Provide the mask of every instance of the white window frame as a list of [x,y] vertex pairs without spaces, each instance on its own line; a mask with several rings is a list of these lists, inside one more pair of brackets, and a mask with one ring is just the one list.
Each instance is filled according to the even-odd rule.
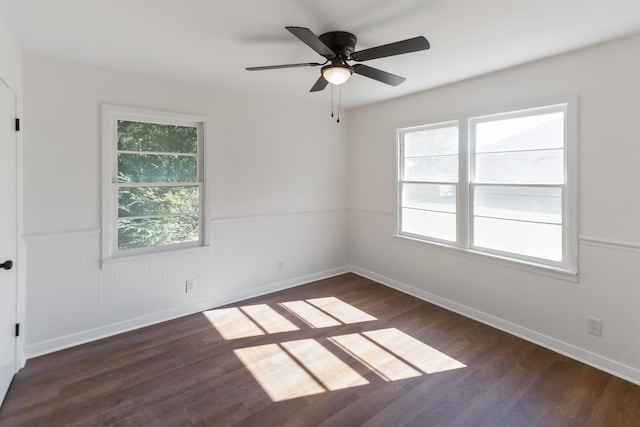
[[[419,132],[427,130],[445,128],[455,126],[458,128],[458,137],[460,140],[460,123],[456,120],[450,120],[441,122],[401,129],[398,130],[398,159],[399,157],[397,202],[398,210],[398,234],[419,240],[424,239],[437,243],[448,245],[455,244],[460,241],[460,229],[458,210],[460,206],[460,193],[462,185],[461,163],[460,159],[463,154],[460,150],[460,144],[458,144],[458,151],[456,155],[458,158],[458,180],[453,182],[427,181],[415,181],[405,180],[403,175],[404,165],[404,136],[408,133]],[[443,185],[449,185],[455,187],[456,191],[456,235],[457,241],[453,242],[449,240],[441,239],[434,237],[425,238],[424,236],[406,232],[402,233],[402,216],[401,212],[403,208],[402,201],[402,190],[404,185],[414,183],[420,184]]]
[[[197,248],[208,245],[206,229],[207,223],[206,209],[205,162],[205,129],[206,117],[202,116],[122,106],[103,104],[102,109],[102,256],[103,264],[120,259],[132,259],[181,250]],[[126,250],[118,250],[118,231],[117,227],[118,211],[118,189],[120,185],[117,181],[117,124],[119,120],[170,125],[196,127],[198,134],[197,172],[200,201],[199,210],[199,237],[197,241],[139,248]],[[171,182],[166,185],[171,186]]]
[[[453,119],[430,121],[431,124],[398,129],[397,134],[397,171],[396,236],[404,241],[414,242],[419,245],[426,244],[454,250],[472,257],[573,281],[577,281],[578,265],[578,214],[577,185],[578,169],[577,130],[577,98],[573,96],[497,109],[480,111],[460,115]],[[548,111],[564,111],[565,125],[564,168],[565,175],[563,185],[553,185],[562,188],[562,232],[563,260],[559,262],[479,247],[473,245],[473,182],[475,158],[475,147],[472,132],[474,123],[521,116]],[[402,232],[402,206],[403,138],[406,133],[435,127],[458,121],[459,151],[459,179],[457,189],[457,242],[451,242]]]

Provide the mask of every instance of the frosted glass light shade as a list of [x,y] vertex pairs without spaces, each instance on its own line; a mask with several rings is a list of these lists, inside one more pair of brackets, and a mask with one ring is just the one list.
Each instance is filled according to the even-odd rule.
[[343,66],[328,66],[322,70],[322,74],[325,80],[334,85],[339,85],[345,83],[350,77],[352,72],[350,68]]

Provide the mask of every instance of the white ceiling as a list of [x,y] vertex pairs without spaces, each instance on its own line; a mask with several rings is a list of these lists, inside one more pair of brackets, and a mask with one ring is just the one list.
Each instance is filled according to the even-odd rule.
[[0,0],[0,13],[25,51],[91,64],[183,81],[326,103],[331,91],[308,93],[320,72],[319,67],[247,72],[243,67],[250,66],[323,61],[321,57],[284,29],[290,25],[310,28],[316,35],[335,30],[350,31],[359,38],[357,50],[423,35],[431,42],[431,50],[370,61],[365,64],[408,78],[401,86],[393,87],[356,75],[343,86],[342,102],[347,108],[404,95],[604,41],[640,31],[640,0],[234,0]]

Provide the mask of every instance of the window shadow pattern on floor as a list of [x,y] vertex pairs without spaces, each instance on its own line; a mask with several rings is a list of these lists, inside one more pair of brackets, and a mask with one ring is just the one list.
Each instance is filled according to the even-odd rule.
[[[363,369],[374,374],[385,382],[397,381],[466,367],[461,362],[396,328],[390,327],[379,329],[373,327],[377,318],[334,296],[282,302],[273,307],[267,304],[246,305],[205,311],[204,316],[226,341],[261,336],[273,336],[273,341],[267,344],[243,347],[234,350],[235,355],[271,399],[275,402],[371,384],[362,373]],[[313,336],[313,330],[359,324],[359,332],[331,335],[323,343]],[[278,340],[276,334],[296,331],[309,336],[294,340]],[[286,317],[287,313],[297,318],[299,326]],[[337,357],[335,352],[342,352],[344,357]],[[360,365],[361,369],[355,369],[354,363]]]

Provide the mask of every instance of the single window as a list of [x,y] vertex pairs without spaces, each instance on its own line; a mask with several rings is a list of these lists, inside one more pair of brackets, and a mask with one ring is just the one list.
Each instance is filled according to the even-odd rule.
[[142,254],[156,251],[203,245],[203,233],[203,119],[177,114],[110,106],[103,106],[104,143],[103,152],[106,160],[104,178],[105,197],[103,215],[103,259],[115,256]]
[[575,167],[570,168],[575,163],[574,130],[569,124],[569,103],[468,118],[460,121],[399,130],[399,235],[454,246],[460,249],[483,253],[575,273],[576,258]]
[[448,242],[455,242],[457,238],[456,221],[457,204],[456,199],[458,180],[458,122],[450,122],[410,129],[401,131],[400,198],[401,219],[400,224],[401,234],[427,237]]
[[565,185],[565,106],[556,106],[546,108],[473,118],[469,120],[470,136],[470,148],[472,199],[472,247],[557,262],[563,262],[563,196]]

